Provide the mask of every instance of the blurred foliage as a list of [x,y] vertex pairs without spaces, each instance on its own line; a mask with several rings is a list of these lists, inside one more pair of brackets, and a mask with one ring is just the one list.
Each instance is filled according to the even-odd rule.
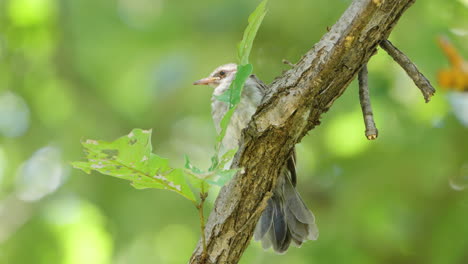
[[[155,152],[183,165],[183,154],[188,154],[194,162],[208,168],[216,136],[210,114],[211,89],[191,86],[192,82],[204,76],[217,66],[236,60],[236,46],[246,25],[246,19],[259,1],[118,0],[114,1],[68,0],[2,0],[0,4],[0,264],[37,263],[87,263],[91,264],[158,263],[186,263],[198,240],[198,220],[193,206],[172,193],[149,190],[137,191],[115,178],[89,175],[70,169],[69,161],[81,158],[80,138],[117,138],[135,127],[152,128]],[[323,118],[323,124],[312,131],[298,146],[299,192],[316,215],[321,234],[319,240],[290,250],[284,256],[263,251],[258,243],[252,242],[240,263],[428,263],[468,263],[468,145],[467,128],[455,118],[447,94],[440,90],[429,104],[425,104],[419,92],[401,69],[382,51],[369,62],[371,96],[380,137],[375,143],[365,140],[356,84],[352,85]],[[289,1],[270,1],[268,14],[258,34],[250,60],[258,76],[267,83],[288,67],[280,62],[284,58],[294,62],[318,40],[350,4],[349,0],[293,0]],[[450,66],[434,39],[439,35],[446,35],[464,58],[468,56],[468,2],[464,0],[428,0],[418,2],[401,18],[390,39],[415,62],[434,84],[439,70]],[[215,190],[208,196],[213,202]]]

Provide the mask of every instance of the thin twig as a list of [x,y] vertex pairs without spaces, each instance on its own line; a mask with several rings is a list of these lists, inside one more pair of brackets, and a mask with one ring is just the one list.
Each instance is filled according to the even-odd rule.
[[289,67],[294,67],[295,65],[289,61],[285,59],[284,60],[283,58],[282,63],[291,66]]
[[201,203],[196,206],[198,210],[200,220],[201,236],[202,236],[203,252],[201,257],[202,259],[201,263],[205,263],[208,256],[206,240],[205,229],[204,207],[204,203],[208,195],[204,190],[204,186],[203,183],[201,187],[200,198],[200,202]]
[[371,106],[369,90],[368,85],[368,74],[367,65],[364,65],[360,71],[358,75],[359,87],[359,97],[365,125],[366,129],[365,134],[368,140],[375,140],[378,136],[378,130],[375,125],[372,108]]
[[409,77],[413,80],[416,85],[421,91],[425,99],[426,103],[428,103],[435,92],[435,90],[426,77],[420,72],[416,66],[404,53],[399,50],[388,40],[385,40],[380,43],[380,45],[399,65],[405,70]]

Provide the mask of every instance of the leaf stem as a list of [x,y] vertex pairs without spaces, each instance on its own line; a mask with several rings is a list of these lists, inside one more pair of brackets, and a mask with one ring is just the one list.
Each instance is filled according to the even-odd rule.
[[201,233],[203,249],[202,258],[202,262],[200,263],[205,263],[206,259],[208,255],[207,250],[206,238],[205,233],[205,224],[204,209],[204,205],[205,201],[209,194],[204,191],[204,184],[201,185],[200,199],[200,203],[196,206],[198,210],[200,222]]

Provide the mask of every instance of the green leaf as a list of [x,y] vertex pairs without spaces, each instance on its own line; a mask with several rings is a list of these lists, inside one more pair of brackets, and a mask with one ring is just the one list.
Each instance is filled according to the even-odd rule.
[[246,81],[253,72],[253,67],[251,63],[246,65],[237,65],[237,72],[235,78],[232,82],[228,90],[227,90],[222,94],[220,96],[216,96],[217,100],[224,102],[229,103],[230,109],[236,105],[240,102],[242,93],[243,87]]
[[223,168],[231,161],[237,152],[237,148],[235,149],[231,149],[224,153],[219,162],[219,166],[218,167],[222,169]]
[[235,111],[237,105],[240,101],[242,91],[244,83],[253,71],[253,66],[250,64],[248,64],[243,66],[239,65],[237,73],[235,78],[231,84],[230,88],[220,97],[224,97],[226,93],[230,93],[230,103],[232,107],[226,112],[222,119],[220,123],[221,131],[217,138],[217,142],[221,142],[225,135],[230,119]]
[[238,45],[238,59],[241,65],[248,64],[248,59],[252,48],[253,42],[260,26],[266,14],[266,6],[267,0],[265,0],[260,3],[256,9],[249,17],[248,21],[249,23],[246,29],[245,29],[242,41]]
[[[231,118],[236,109],[236,106],[227,111],[220,123],[221,131],[217,138],[217,142],[220,143],[221,143],[225,135]],[[216,149],[219,151],[219,148]]]
[[233,177],[237,171],[237,169],[225,170],[224,167],[232,158],[235,154],[237,150],[230,150],[223,155],[221,159],[220,163],[216,163],[217,166],[210,168],[208,172],[204,172],[193,166],[190,162],[189,157],[185,155],[186,161],[185,167],[190,170],[189,175],[190,175],[189,179],[191,186],[198,190],[204,190],[206,193],[211,185],[216,185],[221,187]]
[[202,174],[203,172],[202,170],[192,165],[188,156],[186,154],[185,156],[185,168],[188,169],[197,174]]
[[[230,88],[217,99],[222,101],[226,99],[229,94],[229,101],[226,102],[230,104],[230,109],[226,112],[221,121],[220,124],[221,131],[218,136],[216,141],[215,150],[215,154],[211,159],[212,163],[208,171],[214,171],[219,165],[219,158],[218,158],[221,147],[222,142],[225,136],[230,120],[236,109],[237,105],[240,101],[243,88],[245,82],[252,72],[254,67],[250,64],[246,65],[238,65],[238,69],[235,78],[231,84]],[[222,164],[221,167],[225,167]]]
[[217,142],[215,146],[215,153],[211,158],[211,165],[208,171],[213,171],[218,168],[219,162],[218,152],[219,152],[218,148],[220,147],[221,142]]
[[82,143],[86,155],[87,161],[72,162],[72,165],[77,168],[89,173],[93,170],[103,174],[131,181],[133,186],[138,189],[149,188],[165,189],[173,191],[192,201],[196,201],[196,197],[188,184],[184,170],[171,168],[169,165],[169,161],[152,153],[151,136],[151,130],[134,129],[131,133],[112,142],[93,140],[87,140]]
[[220,166],[220,162],[218,157],[221,145],[231,118],[241,98],[243,87],[246,81],[253,72],[253,66],[247,62],[248,60],[255,37],[262,22],[266,14],[266,6],[267,0],[263,0],[258,6],[254,12],[250,15],[248,20],[249,24],[245,30],[242,41],[238,45],[238,66],[236,75],[229,88],[229,89],[219,96],[216,97],[218,100],[229,104],[229,109],[224,116],[220,124],[221,131],[217,138],[217,142],[215,146],[215,153],[211,160],[213,161],[208,171],[213,171],[220,167],[224,167],[224,165]]
[[231,83],[231,84],[228,90],[227,90],[223,93],[220,95],[215,95],[215,98],[219,101],[224,102],[230,104],[231,102],[231,97],[232,93],[231,92],[231,88],[233,85],[233,83]]
[[196,167],[191,164],[189,157],[185,154],[185,167],[189,171],[186,173],[189,184],[193,190],[194,189],[197,193],[199,193],[203,190],[205,193],[208,192],[210,186],[208,184],[206,180],[214,174],[207,173]]
[[207,184],[208,183],[212,185],[216,185],[221,187],[225,185],[228,181],[232,179],[233,176],[237,173],[238,169],[233,169],[229,170],[221,170],[216,173],[213,177],[207,180]]

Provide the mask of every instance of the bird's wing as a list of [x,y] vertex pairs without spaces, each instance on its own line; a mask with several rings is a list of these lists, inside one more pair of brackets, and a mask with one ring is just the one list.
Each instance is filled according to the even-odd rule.
[[269,89],[270,88],[255,75],[253,73],[250,77],[257,83],[258,83],[259,87],[260,92],[261,90],[262,96],[264,96],[268,93]]
[[295,187],[297,182],[296,165],[296,152],[295,148],[293,148],[292,153],[286,163],[286,166],[289,172],[291,177],[290,180],[293,186]]

